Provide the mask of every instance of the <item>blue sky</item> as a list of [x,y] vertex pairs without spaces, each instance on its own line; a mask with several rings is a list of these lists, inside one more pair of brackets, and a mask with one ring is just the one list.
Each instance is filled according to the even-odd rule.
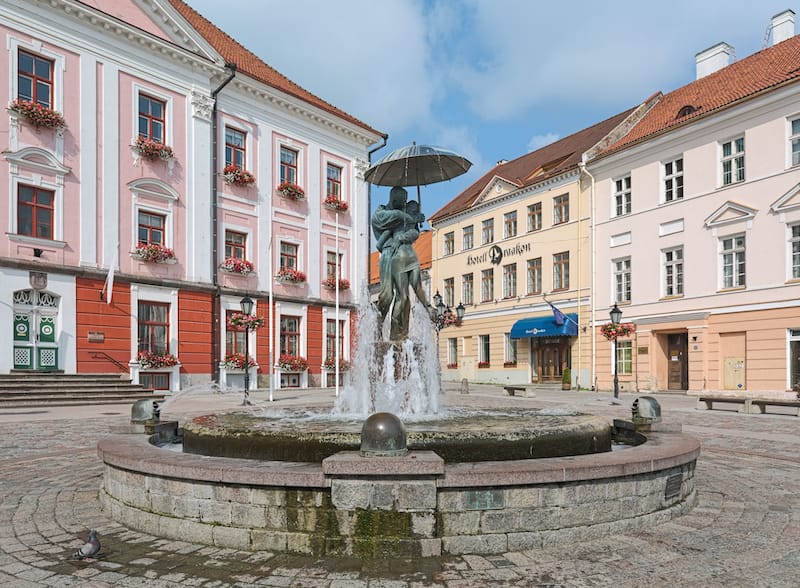
[[[315,94],[389,135],[388,146],[374,155],[373,160],[412,142],[439,145],[458,152],[474,162],[471,170],[460,178],[422,188],[422,208],[428,217],[502,159],[513,159],[636,105],[657,91],[669,92],[695,79],[695,54],[723,40],[733,46],[739,60],[763,48],[772,16],[788,8],[800,12],[797,2],[784,0],[677,0],[656,3],[628,0],[579,0],[555,2],[523,0],[186,0],[192,7],[277,70]],[[372,206],[387,199],[389,188],[375,187]]]

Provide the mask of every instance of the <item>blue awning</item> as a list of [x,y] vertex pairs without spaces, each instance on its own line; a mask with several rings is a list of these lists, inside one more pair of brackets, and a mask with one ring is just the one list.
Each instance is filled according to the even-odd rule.
[[554,317],[550,314],[540,317],[520,319],[511,327],[510,338],[515,339],[541,337],[568,337],[577,336],[578,332],[577,327],[577,323],[578,317],[576,313],[567,313],[565,321],[560,325],[556,324]]

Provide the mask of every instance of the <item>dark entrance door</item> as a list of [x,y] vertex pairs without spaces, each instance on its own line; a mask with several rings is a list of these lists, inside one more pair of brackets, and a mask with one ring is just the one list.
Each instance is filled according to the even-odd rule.
[[688,336],[686,333],[668,334],[668,390],[688,390]]
[[532,356],[535,358],[534,369],[539,382],[560,382],[562,377],[563,369],[570,366],[570,340],[567,336],[562,338],[551,338],[531,339],[532,351]]

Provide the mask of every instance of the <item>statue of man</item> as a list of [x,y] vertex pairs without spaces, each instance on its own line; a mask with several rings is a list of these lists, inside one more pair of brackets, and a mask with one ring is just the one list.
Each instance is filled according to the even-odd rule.
[[406,338],[408,334],[411,301],[409,297],[409,288],[413,289],[418,299],[427,307],[427,298],[422,288],[420,263],[412,245],[420,235],[420,226],[425,217],[420,211],[418,201],[407,201],[407,191],[401,187],[395,187],[391,189],[388,205],[379,205],[372,217],[372,226],[376,241],[376,247],[380,253],[380,291],[377,304],[382,323],[391,309],[390,339],[394,341]]

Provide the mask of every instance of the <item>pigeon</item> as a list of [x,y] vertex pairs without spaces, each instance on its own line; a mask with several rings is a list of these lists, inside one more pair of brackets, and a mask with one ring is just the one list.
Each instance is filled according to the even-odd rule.
[[97,537],[97,533],[95,530],[91,530],[89,534],[88,541],[74,553],[74,558],[79,559],[93,558],[99,551],[101,547],[100,543]]

